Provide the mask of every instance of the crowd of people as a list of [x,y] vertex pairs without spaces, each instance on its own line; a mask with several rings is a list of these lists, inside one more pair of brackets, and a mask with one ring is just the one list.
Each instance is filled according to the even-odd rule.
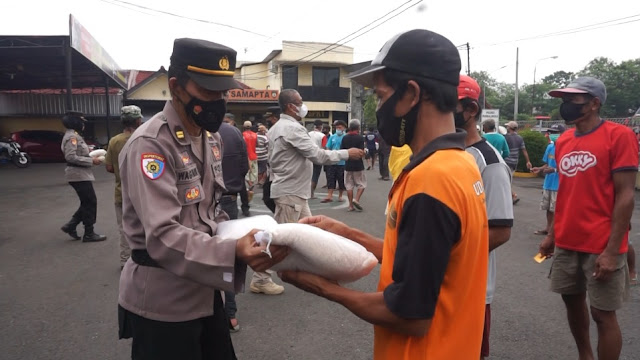
[[[176,39],[168,73],[171,98],[162,111],[143,123],[140,108],[131,105],[122,109],[123,133],[111,139],[105,162],[108,171],[115,173],[115,205],[120,236],[121,275],[118,304],[119,338],[132,338],[132,359],[236,359],[230,334],[241,329],[236,316],[235,294],[244,289],[247,266],[254,270],[249,291],[269,295],[282,294],[284,287],[275,283],[269,269],[287,256],[289,248],[272,245],[268,255],[264,244],[256,244],[253,231],[234,241],[224,241],[215,233],[219,223],[238,217],[238,196],[243,216],[250,216],[249,205],[255,191],[262,187],[264,201],[278,223],[305,223],[342,236],[367,248],[381,263],[378,289],[372,292],[357,291],[310,273],[284,270],[280,275],[284,281],[346,307],[358,317],[374,325],[374,359],[480,359],[490,355],[491,304],[496,293],[496,250],[510,239],[518,196],[511,190],[512,178],[521,151],[531,172],[545,174],[541,208],[547,215],[539,255],[553,258],[550,276],[552,290],[562,296],[580,359],[594,359],[589,333],[590,315],[598,327],[598,359],[618,359],[623,341],[616,315],[628,293],[636,269],[628,236],[634,201],[634,186],[638,163],[638,139],[627,127],[602,120],[598,114],[607,97],[604,83],[588,76],[576,79],[565,88],[552,91],[548,95],[562,99],[560,113],[570,127],[554,126],[541,168],[532,166],[516,122],[506,124],[507,134],[500,134],[494,121],[481,122],[480,87],[474,78],[460,74],[461,64],[458,49],[444,36],[423,29],[399,34],[386,42],[371,65],[349,75],[353,80],[373,89],[379,104],[376,114],[378,126],[363,133],[360,120],[335,121],[331,128],[317,120],[311,133],[300,123],[309,112],[298,90],[282,89],[277,108],[268,110],[264,123],[243,122],[241,133],[232,114],[226,112],[226,91],[240,85],[233,79],[236,51],[221,44],[192,39]],[[364,211],[360,200],[367,185],[366,171],[374,169],[377,157],[381,181],[394,180],[387,206],[384,240],[325,216],[313,216],[308,201],[315,198],[321,171],[325,171],[328,195],[320,202],[342,201],[346,190],[349,211]],[[78,240],[77,224],[85,223],[84,242],[102,241],[107,238],[94,232],[96,204],[91,167],[102,162],[91,157],[81,135],[84,119],[78,112],[65,115],[66,134],[62,145],[67,161],[66,176],[81,200],[80,208],[61,229]]]

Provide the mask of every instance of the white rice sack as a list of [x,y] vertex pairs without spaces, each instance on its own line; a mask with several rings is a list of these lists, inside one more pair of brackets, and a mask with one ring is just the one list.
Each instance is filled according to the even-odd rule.
[[102,149],[98,149],[90,152],[89,155],[91,157],[102,157],[106,156],[106,150]]
[[99,156],[97,157],[99,161],[100,160],[101,163],[104,163],[105,161],[105,156]]
[[219,223],[217,228],[216,235],[220,236],[224,240],[237,240],[248,234],[252,229],[264,230],[268,230],[279,224],[274,219],[267,215],[261,215],[241,219],[231,220]]
[[[279,224],[266,231],[258,233],[255,237],[258,242],[265,242],[269,245],[283,245],[291,248],[290,254],[281,262],[275,265],[272,269],[276,271],[291,270],[310,272],[341,283],[347,283],[355,281],[369,274],[378,263],[377,258],[362,246],[341,236],[331,233],[310,225],[291,223],[289,224]],[[265,252],[269,253],[269,246]]]

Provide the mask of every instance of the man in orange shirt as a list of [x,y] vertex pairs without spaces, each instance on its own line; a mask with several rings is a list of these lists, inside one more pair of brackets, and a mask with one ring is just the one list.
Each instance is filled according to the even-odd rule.
[[363,245],[381,261],[378,291],[370,293],[344,288],[336,283],[309,273],[289,271],[281,274],[282,279],[300,288],[339,303],[364,320],[374,325],[374,360],[419,359],[479,359],[483,332],[488,258],[488,225],[484,191],[479,170],[472,156],[465,152],[465,131],[455,132],[454,113],[458,102],[457,89],[461,65],[458,50],[448,39],[427,30],[413,30],[395,36],[384,45],[370,66],[351,75],[354,80],[374,89],[379,103],[376,113],[380,135],[387,144],[398,147],[408,143],[414,155],[391,189],[384,241],[325,216],[309,217],[301,221],[341,235]]
[[[254,187],[257,182],[258,178],[258,165],[256,149],[257,143],[257,133],[251,130],[252,126],[251,121],[245,121],[243,125],[244,130],[243,135],[247,148],[248,159],[249,163],[249,171],[246,176],[246,185],[248,193],[249,198],[249,202],[252,200]],[[246,213],[243,208],[243,213],[245,216],[249,216],[248,208]]]

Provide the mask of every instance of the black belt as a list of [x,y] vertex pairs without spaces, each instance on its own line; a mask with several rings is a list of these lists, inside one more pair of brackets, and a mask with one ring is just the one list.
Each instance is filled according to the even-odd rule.
[[152,258],[150,256],[146,249],[138,249],[136,250],[132,250],[131,253],[131,259],[137,264],[142,266],[146,266],[160,268],[162,267]]
[[82,167],[84,168],[88,166],[80,165],[76,164],[67,162],[67,164],[66,162],[67,166],[76,167]]

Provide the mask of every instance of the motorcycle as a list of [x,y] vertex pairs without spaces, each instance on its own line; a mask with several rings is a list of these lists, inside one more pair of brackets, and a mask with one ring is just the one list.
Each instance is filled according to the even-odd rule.
[[7,162],[10,160],[16,166],[20,168],[24,168],[28,166],[31,162],[31,157],[25,152],[20,151],[20,145],[16,142],[10,139],[6,138],[0,138],[0,162]]

